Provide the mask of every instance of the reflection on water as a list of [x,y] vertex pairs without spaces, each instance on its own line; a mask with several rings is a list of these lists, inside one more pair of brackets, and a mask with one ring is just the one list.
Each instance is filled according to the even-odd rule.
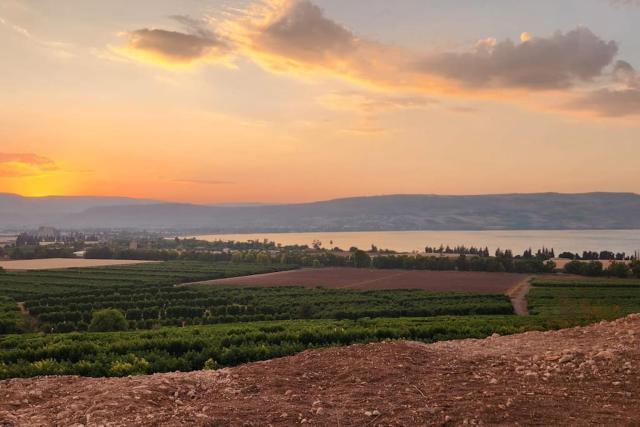
[[425,246],[456,245],[483,247],[488,246],[491,252],[498,248],[514,250],[517,254],[529,248],[537,249],[542,247],[553,248],[558,253],[563,251],[580,252],[587,250],[608,250],[632,254],[636,251],[640,251],[640,230],[503,230],[499,231],[397,231],[278,233],[231,234],[194,236],[203,240],[231,240],[242,241],[267,239],[285,245],[310,245],[315,240],[319,240],[325,248],[337,246],[345,250],[353,246],[365,249],[370,248],[372,244],[380,248],[409,252],[414,251],[423,251]]

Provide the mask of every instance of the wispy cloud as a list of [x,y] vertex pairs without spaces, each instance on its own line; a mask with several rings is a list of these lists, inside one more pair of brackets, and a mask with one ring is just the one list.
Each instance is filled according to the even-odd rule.
[[221,180],[198,179],[176,179],[172,182],[187,184],[206,185],[234,185],[236,182]]
[[10,29],[14,32],[22,36],[36,44],[51,51],[55,55],[62,58],[69,58],[75,56],[73,52],[73,45],[69,43],[45,40],[33,34],[27,29],[11,22],[0,16],[0,24]]
[[43,175],[49,173],[58,171],[59,167],[53,160],[33,153],[4,153],[0,152],[0,177],[9,178]]

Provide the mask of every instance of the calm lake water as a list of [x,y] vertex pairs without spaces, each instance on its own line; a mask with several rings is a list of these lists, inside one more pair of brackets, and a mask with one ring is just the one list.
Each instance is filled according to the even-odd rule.
[[406,252],[423,251],[425,246],[437,247],[441,244],[452,246],[460,245],[482,247],[488,246],[491,252],[498,248],[511,249],[516,253],[520,253],[529,248],[537,249],[542,247],[553,248],[558,253],[563,251],[580,252],[587,250],[608,250],[632,254],[636,251],[640,251],[640,230],[565,230],[561,231],[535,230],[503,230],[501,231],[397,231],[278,233],[232,234],[208,235],[194,236],[204,241],[227,240],[242,241],[267,239],[285,245],[310,245],[315,240],[320,240],[325,248],[338,247],[348,249],[353,246],[368,250],[373,244],[380,248]]

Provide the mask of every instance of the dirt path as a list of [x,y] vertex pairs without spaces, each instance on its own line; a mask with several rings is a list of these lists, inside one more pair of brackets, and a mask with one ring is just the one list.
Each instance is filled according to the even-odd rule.
[[507,292],[507,294],[510,298],[513,305],[515,314],[521,316],[529,316],[527,296],[531,288],[531,281],[532,277],[528,277],[519,283]]
[[592,326],[549,332],[536,332],[477,340],[448,341],[428,345],[410,342],[393,342],[307,351],[294,356],[214,371],[164,374],[123,378],[46,377],[0,381],[0,426],[132,426],[291,426],[300,424],[315,426],[467,426],[471,425],[530,426],[560,425],[565,426],[640,426],[640,314],[613,322],[603,322]]

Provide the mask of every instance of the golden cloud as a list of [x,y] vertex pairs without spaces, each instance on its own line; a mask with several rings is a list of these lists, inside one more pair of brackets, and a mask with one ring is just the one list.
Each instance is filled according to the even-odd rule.
[[0,177],[7,178],[34,176],[42,175],[60,170],[58,165],[51,159],[30,153],[0,153]]
[[[150,56],[154,60],[171,64],[187,64],[224,57],[232,52],[248,57],[270,71],[301,76],[332,75],[380,90],[404,91],[435,96],[459,96],[469,98],[511,99],[516,103],[523,95],[553,91],[568,98],[575,96],[574,88],[598,83],[609,76],[608,72],[619,50],[616,42],[603,40],[586,27],[579,27],[566,33],[558,32],[548,37],[535,37],[523,32],[518,41],[483,39],[468,49],[425,54],[363,38],[326,16],[323,10],[309,0],[264,0],[253,4],[220,24],[215,33],[198,21],[183,17],[177,20],[188,27],[188,33],[144,29],[128,33],[126,50]],[[628,109],[634,109],[633,95],[618,92],[613,96]],[[606,99],[613,88],[604,87],[605,92],[593,93],[592,104]]]

